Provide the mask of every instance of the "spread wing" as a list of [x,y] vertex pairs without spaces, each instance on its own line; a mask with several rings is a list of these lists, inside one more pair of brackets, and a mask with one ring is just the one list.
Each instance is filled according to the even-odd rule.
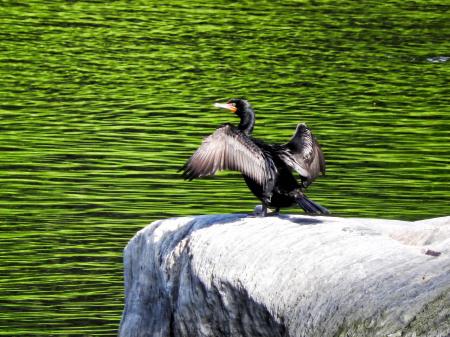
[[264,185],[269,181],[275,179],[276,168],[270,155],[255,144],[252,139],[241,132],[235,127],[229,124],[225,124],[217,129],[214,133],[204,139],[201,145],[182,168],[183,172],[183,178],[191,180],[200,177],[214,175],[217,171],[226,170],[231,170],[238,171],[252,179],[259,184]]
[[280,146],[280,150],[278,152],[279,157],[292,169],[298,172],[304,179],[308,185],[321,174],[325,174],[325,159],[319,144],[307,126],[303,123],[297,125],[296,131],[290,141],[286,144]]

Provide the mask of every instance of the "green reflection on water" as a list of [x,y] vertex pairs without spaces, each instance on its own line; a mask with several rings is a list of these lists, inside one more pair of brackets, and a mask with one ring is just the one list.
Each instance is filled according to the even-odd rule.
[[139,229],[154,219],[183,215],[250,211],[257,202],[236,173],[222,173],[216,178],[184,183],[176,171],[201,142],[201,138],[222,123],[235,121],[232,115],[212,108],[213,101],[246,95],[258,112],[255,136],[278,143],[289,139],[297,122],[307,122],[322,143],[328,162],[328,175],[311,186],[309,195],[338,215],[414,219],[448,215],[450,196],[450,114],[448,93],[450,30],[446,6],[441,1],[336,3],[326,1],[244,2],[214,1],[153,3],[143,2],[19,2],[5,1],[0,8],[0,150],[0,214],[1,218],[0,253],[0,336],[31,335],[114,336],[119,322],[123,299],[121,252],[128,239]]

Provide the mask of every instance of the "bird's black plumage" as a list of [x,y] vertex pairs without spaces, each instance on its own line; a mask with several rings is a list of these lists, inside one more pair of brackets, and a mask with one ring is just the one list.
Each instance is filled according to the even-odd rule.
[[[277,213],[281,207],[288,207],[296,203],[308,213],[317,214],[329,214],[328,210],[307,198],[304,193],[305,188],[311,184],[320,174],[325,174],[325,159],[317,141],[306,124],[298,124],[295,133],[288,143],[280,145],[268,144],[256,139],[251,136],[255,122],[255,114],[247,100],[233,99],[224,104],[215,104],[216,106],[228,109],[236,113],[240,118],[240,124],[236,127],[230,124],[225,124],[220,127],[212,134],[204,139],[203,143],[190,158],[183,167],[183,177],[190,180],[204,176],[214,175],[219,170],[233,170],[241,172],[250,190],[263,202],[263,215],[267,215],[267,207],[275,208]],[[300,183],[293,175],[294,170],[300,177]]]

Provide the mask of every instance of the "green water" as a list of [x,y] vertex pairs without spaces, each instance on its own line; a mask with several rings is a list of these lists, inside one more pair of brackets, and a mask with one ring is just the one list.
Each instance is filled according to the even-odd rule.
[[321,142],[328,162],[327,176],[311,185],[309,195],[337,215],[393,218],[414,220],[450,214],[450,38],[449,5],[442,1],[340,1],[252,1],[236,2],[219,0],[194,2],[100,1],[1,1],[0,13],[0,336],[115,336],[123,304],[122,249],[135,232],[155,219],[184,215],[251,211],[257,202],[236,173],[222,173],[216,178],[187,182],[180,180],[177,170],[207,135],[223,122],[237,122],[233,115],[211,107],[216,100],[245,96],[253,103],[258,118],[254,136],[275,142],[287,141],[298,122],[307,122]]

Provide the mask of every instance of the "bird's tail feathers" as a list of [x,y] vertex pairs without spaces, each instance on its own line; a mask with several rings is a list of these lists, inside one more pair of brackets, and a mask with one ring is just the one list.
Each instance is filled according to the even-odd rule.
[[329,210],[322,206],[317,203],[314,202],[304,195],[303,195],[301,196],[300,196],[296,199],[297,203],[306,213],[311,214],[329,215],[330,214]]

